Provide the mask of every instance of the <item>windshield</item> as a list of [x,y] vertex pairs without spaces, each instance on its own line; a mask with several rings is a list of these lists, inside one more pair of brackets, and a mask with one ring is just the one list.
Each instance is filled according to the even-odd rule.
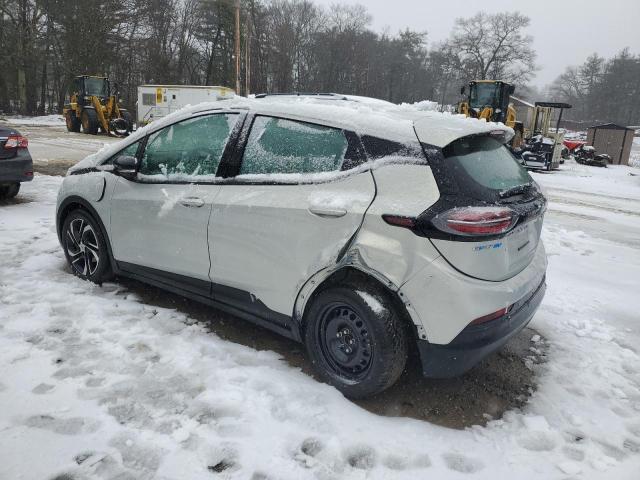
[[471,88],[470,95],[470,106],[473,108],[481,108],[487,106],[499,106],[499,85],[495,83],[477,83]]
[[93,95],[97,96],[104,97],[108,96],[108,84],[106,80],[101,78],[84,78],[85,88],[85,95]]
[[450,144],[443,150],[447,163],[455,164],[457,170],[461,169],[477,183],[487,188],[503,191],[521,185],[530,183],[532,180],[528,173],[515,159],[505,146],[496,139],[485,136],[474,136],[460,139]]

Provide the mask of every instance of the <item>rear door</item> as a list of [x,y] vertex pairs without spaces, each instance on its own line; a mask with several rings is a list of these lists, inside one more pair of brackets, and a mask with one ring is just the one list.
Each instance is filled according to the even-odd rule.
[[529,265],[533,259],[539,243],[546,201],[528,173],[513,157],[501,142],[487,135],[461,138],[446,146],[439,157],[430,157],[434,173],[442,189],[442,197],[437,206],[430,214],[430,223],[433,229],[429,234],[434,245],[447,261],[456,269],[470,276],[483,280],[500,281],[513,277]]
[[353,136],[339,129],[282,118],[258,116],[253,121],[244,152],[234,177],[223,184],[214,204],[209,230],[209,241],[212,258],[211,274],[214,284],[214,298],[275,322],[279,321],[274,312],[291,316],[298,290],[311,275],[336,261],[340,252],[360,226],[365,212],[375,196],[375,186],[370,172],[349,175],[341,171],[344,160],[351,157]]
[[120,177],[116,183],[111,200],[111,239],[114,256],[125,270],[161,279],[166,278],[189,284],[189,288],[204,295],[209,295],[210,283],[210,263],[207,228],[213,202],[220,189],[215,182],[215,175],[229,137],[240,115],[236,113],[218,113],[203,115],[185,120],[166,127],[150,135],[141,158],[141,167],[134,181]]

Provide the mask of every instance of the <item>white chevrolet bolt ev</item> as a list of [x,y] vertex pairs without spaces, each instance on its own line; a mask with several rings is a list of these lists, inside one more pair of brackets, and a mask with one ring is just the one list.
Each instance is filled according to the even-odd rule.
[[503,145],[513,132],[503,125],[345,98],[290,99],[269,96],[255,99],[240,98],[188,108],[153,123],[72,167],[59,190],[57,209],[57,232],[71,269],[78,277],[100,283],[117,276],[134,278],[244,318],[305,344],[309,357],[321,377],[351,398],[373,395],[391,386],[404,370],[409,350],[417,347],[425,377],[449,377],[461,374],[504,344],[530,321],[545,293],[546,254],[540,237],[546,201],[538,186]]

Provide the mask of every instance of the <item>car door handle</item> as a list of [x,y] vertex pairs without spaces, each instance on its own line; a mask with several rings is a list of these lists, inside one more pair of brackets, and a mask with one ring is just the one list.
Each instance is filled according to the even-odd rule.
[[205,203],[203,199],[196,197],[187,197],[182,199],[181,198],[180,202],[183,206],[188,207],[194,207],[198,208],[203,206]]
[[345,209],[326,207],[313,206],[308,209],[310,213],[322,217],[340,217],[345,216],[347,212]]

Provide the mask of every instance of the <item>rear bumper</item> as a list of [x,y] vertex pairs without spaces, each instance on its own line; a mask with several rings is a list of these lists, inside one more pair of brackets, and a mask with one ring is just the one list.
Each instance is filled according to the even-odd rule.
[[21,155],[16,157],[8,159],[0,159],[0,184],[7,183],[16,183],[25,182],[33,180],[33,163],[30,156],[23,156]]
[[546,290],[546,284],[544,278],[535,290],[515,304],[511,311],[502,317],[481,325],[471,325],[462,330],[449,344],[444,345],[432,344],[424,340],[417,341],[424,375],[430,378],[446,378],[458,376],[469,370],[487,356],[500,348],[528,324],[542,301]]

